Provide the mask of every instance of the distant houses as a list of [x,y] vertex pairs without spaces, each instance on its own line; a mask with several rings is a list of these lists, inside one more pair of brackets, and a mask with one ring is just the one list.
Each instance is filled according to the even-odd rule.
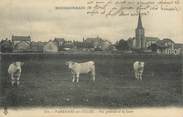
[[46,53],[54,53],[58,52],[58,47],[55,42],[51,41],[50,41],[46,43],[43,48],[43,52]]
[[58,49],[58,51],[59,51],[63,50],[64,42],[65,44],[65,39],[63,38],[56,38],[52,41],[57,45]]
[[156,42],[160,41],[160,39],[156,37],[145,37],[146,41],[145,45],[147,45],[145,47],[147,48],[151,46],[153,44],[158,43]]
[[29,36],[13,36],[15,35],[12,36],[13,50],[14,52],[25,51],[30,51],[31,47],[31,37]]
[[31,51],[34,52],[43,52],[43,48],[45,44],[46,45],[47,42],[42,42],[40,41],[36,42],[32,41],[31,44]]
[[181,50],[183,49],[183,44],[177,44],[170,39],[162,39],[164,40],[160,40],[155,43],[155,48],[157,48],[156,52],[160,54],[174,55],[178,55],[181,54]]
[[36,42],[32,41],[31,37],[29,36],[21,36],[13,35],[11,39],[12,40],[5,39],[7,40],[1,40],[0,44],[1,50],[1,52],[38,52],[43,53],[41,52],[48,53],[55,53],[63,51],[107,51],[105,52],[112,51],[118,51],[124,53],[140,53],[138,52],[145,53],[152,53],[166,55],[179,55],[183,53],[183,44],[179,43],[175,43],[172,39],[164,38],[166,39],[161,39],[157,37],[153,37],[147,36],[145,34],[145,29],[143,26],[141,14],[139,13],[137,24],[137,26],[135,30],[135,36],[133,37],[128,38],[127,40],[123,39],[119,40],[114,44],[113,44],[109,41],[98,36],[96,37],[87,37],[82,39],[82,41],[71,40],[67,40],[61,37],[56,37],[53,39],[47,42],[39,42],[41,41]]
[[[105,52],[114,51],[120,51],[125,54],[126,53],[134,53],[138,52],[149,53],[153,53],[165,55],[180,55],[183,51],[183,44],[174,42],[170,39],[166,38],[161,40],[157,37],[146,37],[143,32],[143,37],[144,39],[140,41],[139,40],[140,38],[141,40],[140,36],[137,40],[137,37],[130,37],[128,40],[122,39],[113,44],[109,41],[101,38],[102,37],[96,36],[98,37],[93,37],[83,38],[82,41],[78,41],[74,40],[73,41],[67,40],[63,38],[58,38],[58,37],[48,41],[49,42],[45,42],[37,41],[39,42],[32,41],[31,37],[29,36],[17,36],[13,35],[11,39],[11,40],[6,39],[0,41],[1,52],[26,52],[47,53],[56,53],[64,51],[72,51],[70,52],[79,51],[107,51]],[[136,28],[136,33],[139,33],[138,28],[142,28],[139,30],[143,30],[141,22],[137,29]],[[139,43],[143,41],[143,45],[139,44]],[[139,35],[141,34],[137,34],[135,35]],[[139,41],[138,45],[137,42],[138,41]]]
[[62,48],[63,48],[62,51],[65,50],[63,51],[72,50],[75,46],[73,42],[74,41],[65,41]]
[[[183,44],[177,43],[176,43],[170,39],[165,38],[165,39],[160,40],[159,38],[155,37],[145,37],[146,41],[145,44],[145,48],[141,50],[143,51],[146,52],[154,52],[158,54],[173,55],[177,55],[181,54],[182,48],[183,50]],[[129,38],[127,41],[130,48],[133,50],[135,45],[134,44],[134,39],[136,38]]]
[[106,40],[103,39],[99,37],[94,37],[96,38],[86,38],[86,40],[83,40],[83,43],[87,45],[89,45],[87,46],[96,50],[105,50],[109,49],[112,44],[110,41]]
[[135,31],[135,37],[131,38],[128,39],[127,42],[131,50],[135,50],[133,51],[139,50],[143,52],[154,52],[158,54],[174,55],[178,55],[181,54],[182,48],[183,48],[183,44],[177,44],[170,39],[166,39],[160,40],[159,38],[155,37],[149,37],[145,36],[145,30],[142,24],[142,21],[140,13],[138,19],[137,27]]

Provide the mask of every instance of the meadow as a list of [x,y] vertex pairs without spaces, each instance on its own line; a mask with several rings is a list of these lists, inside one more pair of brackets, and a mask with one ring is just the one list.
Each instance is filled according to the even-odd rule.
[[[105,107],[109,108],[128,107],[152,107],[179,106],[183,106],[182,89],[182,64],[181,57],[177,56],[139,55],[114,55],[110,56],[106,55],[97,55],[93,54],[83,55],[78,54],[74,55],[54,54],[8,54],[1,56],[1,82],[2,94],[7,98],[2,105],[18,107],[30,107],[34,106],[43,107],[49,106],[72,107],[98,107],[96,108]],[[92,60],[96,62],[96,82],[92,82],[88,75],[80,75],[80,83],[73,83],[71,74],[65,63],[65,62],[69,60],[81,62]],[[22,61],[25,63],[22,69],[21,83],[19,87],[11,87],[8,77],[7,70],[9,64],[14,61]],[[137,60],[141,60],[145,62],[145,67],[142,81],[135,80],[133,70],[133,63]]]

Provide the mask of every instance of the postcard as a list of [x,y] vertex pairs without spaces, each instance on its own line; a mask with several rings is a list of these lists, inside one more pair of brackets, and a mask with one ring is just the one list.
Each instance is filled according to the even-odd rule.
[[183,4],[181,0],[81,0],[1,0],[0,9],[0,79],[0,116],[5,117],[22,116],[48,117],[53,116],[104,116],[135,117],[160,117],[164,116],[169,117],[183,117],[183,57]]

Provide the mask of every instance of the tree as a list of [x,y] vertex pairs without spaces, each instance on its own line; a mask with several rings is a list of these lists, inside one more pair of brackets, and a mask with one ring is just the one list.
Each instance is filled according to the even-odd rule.
[[0,51],[2,52],[6,52],[4,53],[8,52],[12,52],[13,50],[13,45],[11,41],[6,39],[7,40],[2,40],[0,43]]
[[117,41],[115,45],[116,49],[121,50],[129,50],[129,47],[128,42],[123,39],[122,39],[118,41]]

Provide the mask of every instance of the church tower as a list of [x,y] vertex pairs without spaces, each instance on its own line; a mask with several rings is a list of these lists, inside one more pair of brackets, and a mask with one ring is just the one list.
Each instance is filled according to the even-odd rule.
[[135,48],[138,49],[145,49],[145,33],[144,29],[142,25],[141,15],[139,12],[138,22],[137,27],[135,33]]

